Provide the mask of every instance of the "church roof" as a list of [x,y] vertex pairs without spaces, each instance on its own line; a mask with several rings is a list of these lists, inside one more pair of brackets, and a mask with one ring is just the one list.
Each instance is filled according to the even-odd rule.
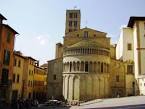
[[91,32],[92,30],[92,32],[101,34],[106,35],[107,33],[93,29],[92,28],[84,27],[86,28],[82,28],[76,31],[69,32],[68,35],[72,34],[73,33],[80,32],[87,31]]
[[79,42],[67,47],[68,48],[107,48],[102,44],[104,43],[100,43],[90,39],[83,39],[83,40]]
[[91,28],[86,27],[79,30],[88,30],[101,33],[107,34],[107,33],[93,29]]

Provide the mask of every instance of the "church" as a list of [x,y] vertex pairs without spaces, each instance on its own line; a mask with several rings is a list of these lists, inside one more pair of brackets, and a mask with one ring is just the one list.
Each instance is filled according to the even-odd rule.
[[[55,59],[48,61],[48,98],[62,99],[62,98],[66,100],[70,103],[79,102],[83,102],[95,99],[131,96],[140,95],[144,95],[145,93],[144,85],[143,81],[145,80],[143,71],[145,71],[143,64],[143,60],[145,63],[145,49],[145,45],[142,40],[145,40],[145,39],[137,38],[145,35],[140,36],[138,32],[143,32],[145,33],[145,29],[141,31],[141,28],[145,28],[145,21],[145,17],[131,17],[127,26],[127,27],[122,28],[119,40],[117,44],[111,44],[111,38],[107,36],[107,33],[90,28],[86,27],[82,28],[80,27],[81,19],[81,14],[80,10],[74,9],[72,10],[66,10],[65,34],[63,38],[63,43],[57,43],[56,46]],[[141,49],[136,46],[141,45]],[[142,82],[143,87],[139,86]],[[138,49],[136,52],[136,48]],[[141,65],[141,69],[139,69]],[[135,38],[136,40],[132,39]]]

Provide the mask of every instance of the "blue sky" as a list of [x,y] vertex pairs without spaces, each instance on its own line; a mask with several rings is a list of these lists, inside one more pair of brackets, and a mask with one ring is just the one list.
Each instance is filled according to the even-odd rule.
[[120,32],[120,27],[127,25],[130,16],[145,16],[145,0],[0,0],[0,13],[4,15],[8,20],[5,22],[15,29],[20,35],[16,37],[15,50],[19,50],[23,52],[24,55],[32,56],[33,57],[40,61],[41,64],[49,60],[54,59],[55,55],[55,44],[58,42],[62,42],[63,40],[64,33],[65,29],[65,17],[66,9],[73,9],[75,5],[76,6],[78,7],[76,8],[81,10],[81,26],[82,28],[86,26],[94,29],[108,33],[108,36],[111,37],[112,42],[117,42]]

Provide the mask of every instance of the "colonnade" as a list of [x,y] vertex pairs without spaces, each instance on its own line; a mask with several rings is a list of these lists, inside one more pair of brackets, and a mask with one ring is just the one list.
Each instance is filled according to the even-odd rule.
[[70,75],[66,74],[68,75],[63,75],[63,94],[66,100],[67,99],[69,101],[77,100],[79,101],[83,101],[90,100],[98,98],[104,98],[109,96],[109,78],[106,76],[85,75],[85,76]]
[[79,72],[77,71],[83,72],[87,72],[102,73],[109,73],[109,64],[104,62],[98,62],[94,61],[96,62],[88,61],[84,61],[86,62],[82,61],[81,62],[79,61],[75,62],[75,61],[71,62],[65,62],[63,65],[63,72]]

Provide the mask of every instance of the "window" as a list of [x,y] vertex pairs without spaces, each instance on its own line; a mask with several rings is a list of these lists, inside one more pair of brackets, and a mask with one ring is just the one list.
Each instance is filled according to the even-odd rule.
[[116,82],[119,82],[119,75],[117,75],[116,78]]
[[131,43],[128,43],[128,47],[127,45],[128,50],[132,50],[132,46]]
[[74,18],[77,18],[77,13],[74,13]]
[[21,67],[21,61],[19,59],[18,66],[19,67]]
[[13,83],[15,83],[15,76],[17,75],[13,74]]
[[29,70],[29,75],[31,75],[31,70]]
[[7,34],[7,42],[10,43],[11,39],[11,33],[9,31]]
[[77,27],[77,21],[74,21],[74,27]]
[[19,75],[17,75],[17,83],[19,83]]
[[85,62],[85,72],[88,72],[88,62]]
[[56,75],[54,73],[53,77],[53,80],[56,80]]
[[72,63],[70,63],[70,73],[72,69]]
[[69,29],[69,32],[72,32],[72,29]]
[[127,73],[133,73],[133,65],[127,65]]
[[101,63],[101,73],[103,73],[103,63]]
[[17,63],[17,59],[14,59],[14,65],[15,67]]
[[[80,69],[80,63],[78,61],[76,67],[77,65],[77,71],[81,70]],[[75,51],[78,52],[78,50]]]
[[88,38],[88,31],[84,31],[84,38]]
[[72,21],[69,21],[69,26],[72,27]]
[[2,74],[1,83],[4,84],[8,84],[8,77],[9,73],[8,75],[9,71],[8,69],[2,69]]
[[135,82],[132,82],[132,87],[135,87]]
[[6,50],[4,50],[4,58],[3,62],[5,65],[9,65],[10,59],[10,51]]
[[33,72],[32,70],[32,74],[33,76]]
[[69,18],[73,18],[73,13],[69,13]]

